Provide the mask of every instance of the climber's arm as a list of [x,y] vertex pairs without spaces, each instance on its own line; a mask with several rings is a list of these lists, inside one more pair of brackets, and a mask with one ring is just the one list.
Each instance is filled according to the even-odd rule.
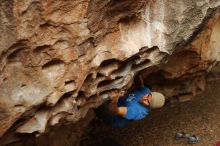
[[117,115],[122,116],[126,115],[127,111],[127,107],[119,107],[118,108],[117,103],[111,102],[109,105],[109,111]]
[[127,112],[127,107],[118,107],[118,100],[120,96],[120,93],[117,91],[113,91],[109,93],[110,99],[111,97],[111,102],[109,104],[109,111],[115,114],[120,116],[124,116]]

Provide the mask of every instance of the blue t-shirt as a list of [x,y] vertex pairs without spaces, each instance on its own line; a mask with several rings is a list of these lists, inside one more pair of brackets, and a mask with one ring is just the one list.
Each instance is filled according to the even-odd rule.
[[140,88],[134,92],[128,95],[129,96],[120,97],[118,102],[118,106],[120,107],[125,106],[123,107],[127,107],[127,114],[122,117],[121,117],[117,115],[113,115],[112,118],[112,126],[121,127],[125,126],[126,125],[132,120],[140,120],[146,117],[149,112],[150,112],[150,108],[143,105],[139,102],[141,97],[142,97],[147,94],[151,93],[150,89],[149,89],[145,87],[142,87]]

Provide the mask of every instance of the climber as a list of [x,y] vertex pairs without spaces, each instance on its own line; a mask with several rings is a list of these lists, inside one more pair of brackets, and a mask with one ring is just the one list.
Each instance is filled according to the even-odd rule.
[[159,108],[163,106],[165,102],[165,98],[162,94],[157,92],[153,92],[149,89],[148,88],[143,86],[143,80],[141,76],[139,76],[142,85],[140,88],[126,96],[122,95],[124,94],[118,90],[116,90],[109,92],[110,99],[111,99],[109,103],[105,103],[98,109],[103,111],[99,114],[99,118],[100,116],[106,122],[110,124],[114,127],[122,127],[128,124],[130,122],[128,121],[136,120],[140,120],[146,117],[150,111],[150,109],[152,109]]

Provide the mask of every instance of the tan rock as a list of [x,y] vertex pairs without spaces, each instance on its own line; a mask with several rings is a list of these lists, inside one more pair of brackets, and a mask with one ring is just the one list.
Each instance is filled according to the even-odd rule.
[[2,114],[0,118],[0,136],[7,136],[16,132],[23,133],[43,133],[52,127],[67,122],[75,123],[83,118],[90,109],[98,107],[102,102],[98,95],[105,96],[109,90],[130,88],[135,80],[137,74],[141,73],[144,77],[145,83],[154,89],[163,92],[167,98],[180,95],[189,94],[195,95],[199,91],[205,89],[205,74],[211,71],[214,62],[219,61],[219,38],[219,14],[220,1],[204,0],[185,0],[173,1],[135,0],[118,1],[112,0],[61,0],[51,1],[37,0],[22,0],[18,1],[12,0],[2,0],[0,4],[0,84],[0,110]]

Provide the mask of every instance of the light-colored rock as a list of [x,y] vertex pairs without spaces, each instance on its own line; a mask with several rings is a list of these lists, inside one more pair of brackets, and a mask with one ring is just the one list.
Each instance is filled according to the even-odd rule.
[[124,1],[108,0],[58,0],[54,1],[32,0],[0,0],[0,92],[0,110],[2,114],[0,118],[0,136],[3,136],[3,143],[7,143],[7,136],[16,132],[21,133],[43,133],[53,126],[76,122],[83,118],[90,109],[98,107],[103,101],[99,96],[105,96],[109,90],[130,88],[139,73],[143,75],[146,83],[154,89],[163,92],[168,98],[185,94],[195,95],[197,91],[205,89],[205,79],[204,74],[211,70],[213,63],[220,60],[219,51],[219,32],[219,15],[220,1],[206,0],[181,0],[177,1],[169,0],[164,1],[144,0],[128,0]]

